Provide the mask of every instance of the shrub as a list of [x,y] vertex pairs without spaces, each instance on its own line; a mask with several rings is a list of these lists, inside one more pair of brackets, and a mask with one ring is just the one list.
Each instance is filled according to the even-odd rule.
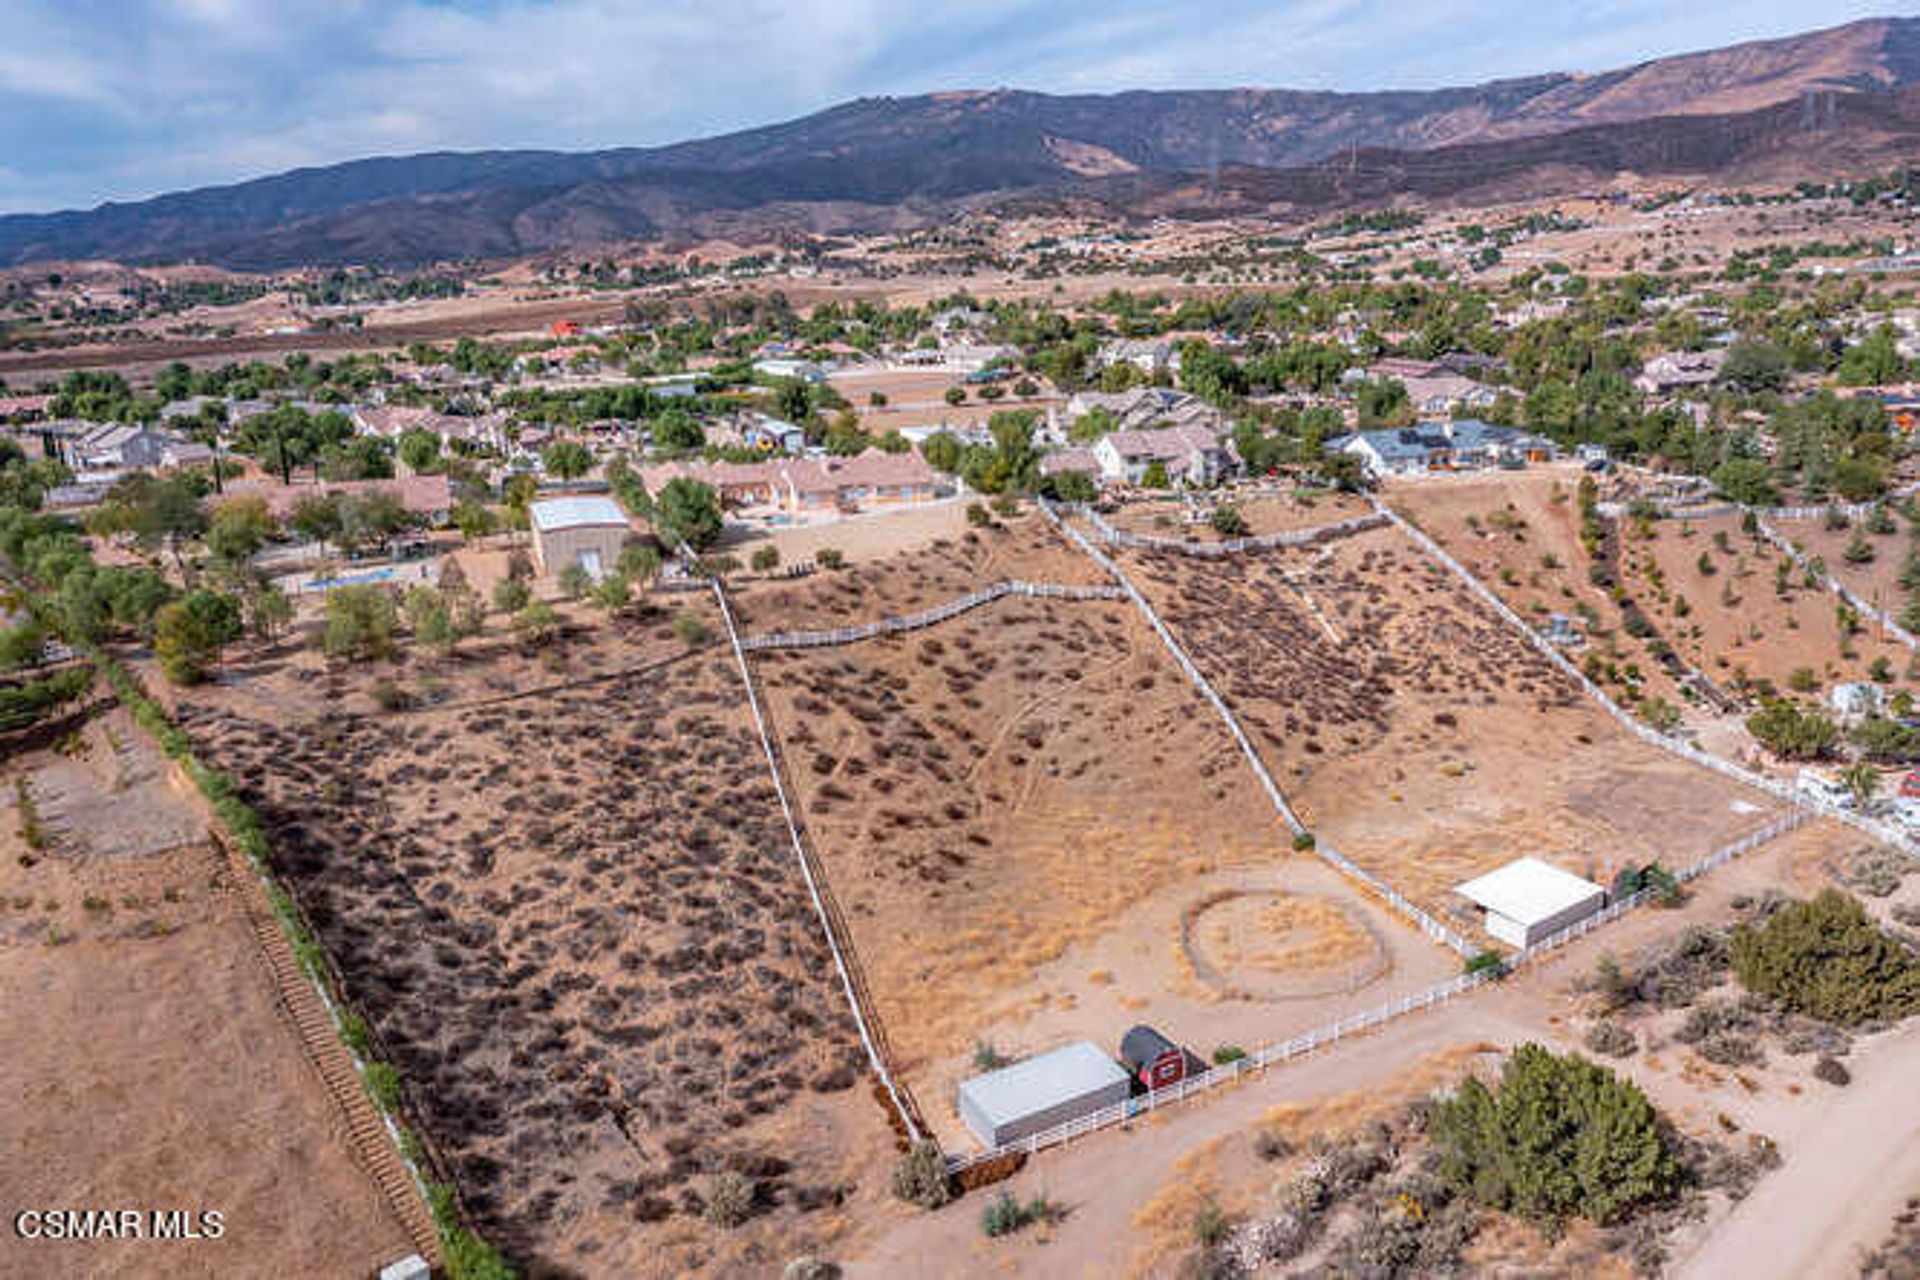
[[936,1209],[951,1201],[952,1195],[944,1159],[937,1143],[924,1139],[912,1146],[895,1169],[892,1180],[892,1192],[898,1198],[926,1209]]
[[1736,974],[1749,991],[1778,999],[1793,1009],[1823,1020],[1849,1025],[1875,1019],[1903,1017],[1920,1009],[1920,960],[1874,925],[1857,899],[1829,888],[1810,900],[1787,904],[1758,927],[1736,926],[1730,940],[1731,959]]
[[1813,1075],[1818,1079],[1833,1086],[1843,1087],[1849,1084],[1851,1080],[1850,1071],[1840,1062],[1832,1056],[1822,1056],[1817,1061],[1813,1069]]
[[1584,1041],[1586,1048],[1591,1052],[1609,1057],[1622,1058],[1632,1055],[1638,1049],[1638,1039],[1631,1030],[1612,1020],[1603,1020],[1595,1023],[1589,1030]]
[[1245,536],[1248,532],[1249,527],[1244,517],[1237,507],[1223,503],[1212,512],[1211,524],[1215,531],[1224,537],[1237,538]]
[[844,553],[837,549],[831,548],[820,548],[814,555],[815,562],[823,569],[830,571],[836,571],[844,567],[845,561]]
[[512,578],[502,579],[495,587],[491,598],[497,610],[508,614],[516,613],[527,605],[532,599],[531,589],[526,582]]
[[1463,971],[1468,974],[1487,973],[1497,977],[1504,972],[1505,960],[1498,952],[1482,951],[1469,958],[1463,965]]
[[1293,837],[1292,844],[1293,849],[1298,852],[1305,852],[1313,850],[1316,846],[1316,838],[1311,832],[1303,831],[1298,833]]
[[364,1084],[369,1095],[381,1111],[390,1114],[398,1111],[401,1094],[401,1082],[397,1070],[389,1064],[381,1062],[369,1062],[364,1070]]
[[1007,1061],[990,1042],[976,1041],[972,1056],[973,1067],[978,1071],[991,1071],[1007,1065]]
[[1764,1060],[1764,1055],[1756,1041],[1750,1036],[1728,1031],[1711,1036],[1701,1043],[1699,1050],[1701,1057],[1713,1064],[1729,1068],[1761,1064]]
[[989,1237],[997,1237],[1018,1231],[1028,1223],[1025,1207],[1008,1191],[1003,1189],[986,1207],[982,1216],[982,1228]]
[[690,647],[701,645],[707,638],[708,632],[705,623],[696,615],[687,611],[682,611],[675,616],[672,623],[672,628],[676,637],[684,644]]
[[1446,1179],[1476,1202],[1541,1221],[1580,1215],[1605,1226],[1637,1204],[1671,1193],[1679,1183],[1681,1167],[1664,1139],[1658,1115],[1642,1091],[1609,1070],[1577,1056],[1560,1057],[1533,1043],[1514,1050],[1495,1090],[1470,1077],[1453,1096],[1431,1107],[1429,1125]]
[[1010,518],[1019,514],[1020,504],[1018,495],[1011,491],[1003,491],[995,496],[992,500],[992,509],[994,513],[1002,517]]
[[1204,1248],[1211,1249],[1217,1247],[1225,1238],[1230,1224],[1217,1202],[1212,1197],[1208,1197],[1197,1212],[1193,1224],[1194,1240]]
[[711,1223],[724,1229],[731,1229],[746,1221],[751,1215],[755,1198],[754,1184],[739,1172],[728,1170],[715,1175],[708,1181],[704,1196],[704,1214]]
[[390,678],[382,677],[373,682],[369,689],[369,694],[381,709],[390,712],[403,710],[412,705],[413,699],[410,693]]
[[807,1256],[791,1260],[782,1271],[780,1280],[838,1280],[842,1273],[840,1267],[832,1262]]
[[1247,1058],[1247,1052],[1238,1045],[1221,1045],[1214,1050],[1211,1056],[1214,1064],[1218,1066],[1222,1066]]
[[1804,711],[1783,700],[1774,700],[1747,720],[1747,728],[1757,741],[1777,756],[1790,760],[1818,758],[1831,750],[1839,738],[1839,730],[1832,720],[1817,711]]
[[751,566],[755,572],[768,573],[777,568],[780,562],[780,555],[778,547],[770,544],[754,550],[750,559]]

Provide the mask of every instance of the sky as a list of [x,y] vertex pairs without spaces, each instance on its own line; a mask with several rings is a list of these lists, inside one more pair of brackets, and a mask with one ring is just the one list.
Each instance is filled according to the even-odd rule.
[[0,0],[0,213],[90,206],[371,155],[519,147],[577,150],[665,143],[791,118],[857,96],[1005,86],[1061,93],[1253,85],[1313,89],[1425,88],[1552,71],[1598,71],[1659,56],[1920,8],[1913,0],[1829,0],[1814,11],[1798,0],[1747,0],[1736,6],[1645,0],[1159,0],[352,0]]

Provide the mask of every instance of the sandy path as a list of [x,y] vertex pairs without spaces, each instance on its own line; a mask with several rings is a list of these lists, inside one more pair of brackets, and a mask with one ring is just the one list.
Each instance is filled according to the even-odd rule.
[[1783,1110],[1774,1134],[1786,1159],[1782,1167],[1761,1180],[1755,1190],[1675,1273],[1699,1280],[1730,1276],[1753,1280],[1775,1277],[1817,1278],[1858,1275],[1860,1254],[1878,1245],[1905,1199],[1920,1188],[1920,1105],[1913,1096],[1913,1081],[1920,1072],[1920,1023],[1911,1025],[1857,1051],[1846,1060],[1855,1080],[1824,1108]]

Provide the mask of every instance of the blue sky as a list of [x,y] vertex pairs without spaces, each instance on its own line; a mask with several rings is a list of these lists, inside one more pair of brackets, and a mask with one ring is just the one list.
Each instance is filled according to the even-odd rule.
[[1093,0],[176,0],[0,0],[0,212],[79,207],[367,155],[501,147],[587,148],[661,143],[784,119],[854,96],[1007,85],[1046,91],[1257,85],[1351,90],[1431,87],[1553,70],[1599,70],[1652,57],[1916,8],[1913,4],[1750,0],[1736,7],[1644,0],[1289,0],[1285,2]]

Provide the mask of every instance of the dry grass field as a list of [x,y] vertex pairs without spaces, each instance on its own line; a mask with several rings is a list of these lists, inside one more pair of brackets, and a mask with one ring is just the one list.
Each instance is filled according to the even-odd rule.
[[[216,693],[183,709],[183,720],[206,754],[236,774],[269,829],[277,863],[407,1087],[407,1098],[484,1230],[525,1263],[602,1274],[748,1274],[830,1236],[862,1175],[891,1150],[884,1116],[866,1088],[865,1059],[796,868],[731,657],[716,642],[684,654],[663,625],[631,625],[622,639],[633,673],[556,688],[549,683],[507,703],[452,702],[412,712],[358,714],[359,691],[301,717],[256,712],[261,700]],[[702,1220],[710,1179],[729,1170],[753,1181],[754,1218],[731,1233]],[[587,638],[575,675],[608,664],[612,641]]]
[[1012,579],[1098,586],[1111,581],[1090,559],[1071,546],[1038,516],[1030,513],[997,521],[993,528],[972,528],[909,552],[876,558],[837,572],[820,572],[804,579],[745,582],[732,597],[740,627],[747,632],[841,627],[924,610],[1002,580]]
[[1574,620],[1587,644],[1572,655],[1578,662],[1595,653],[1618,675],[1610,680],[1603,670],[1595,676],[1623,701],[1631,701],[1631,691],[1685,708],[1682,682],[1652,650],[1652,639],[1629,634],[1619,599],[1591,579],[1596,560],[1582,544],[1576,496],[1580,471],[1567,466],[1394,484],[1385,495],[1394,508],[1423,529],[1525,619],[1544,627],[1556,613]]
[[[941,1136],[969,1146],[952,1111],[953,1086],[974,1071],[978,1044],[1012,1057],[1083,1037],[1111,1047],[1132,1022],[1147,1020],[1203,1055],[1220,1044],[1262,1045],[1447,975],[1458,962],[1393,921],[1311,857],[1290,852],[1285,832],[1232,741],[1132,608],[1121,603],[1004,600],[927,631],[829,650],[761,653],[756,659],[809,831],[847,916],[900,1068]],[[1220,899],[1243,894],[1274,906],[1273,917],[1220,909]]]
[[[1296,490],[1270,490],[1237,499],[1232,504],[1244,518],[1249,536],[1270,535],[1321,526],[1367,514],[1371,508],[1361,497],[1336,491]],[[1213,543],[1226,540],[1210,523],[1211,506],[1203,504],[1192,509],[1198,518],[1189,520],[1189,508],[1181,500],[1169,498],[1127,504],[1107,519],[1116,527],[1147,535]]]
[[1452,907],[1452,885],[1527,853],[1603,880],[1628,863],[1684,864],[1760,824],[1769,802],[1636,741],[1592,705],[1540,655],[1396,531],[1383,528],[1313,550],[1238,557],[1216,562],[1129,552],[1126,563],[1200,666],[1229,701],[1308,825],[1366,868],[1436,913]]
[[[1916,592],[1899,584],[1910,558],[1920,551],[1920,527],[1889,510],[1893,532],[1873,533],[1865,519],[1851,521],[1846,528],[1829,529],[1824,518],[1772,521],[1775,531],[1801,548],[1806,555],[1820,558],[1828,573],[1864,599],[1898,618]],[[1848,560],[1846,552],[1857,536],[1872,554],[1866,561]]]
[[[1867,678],[1875,662],[1884,659],[1889,673],[1904,673],[1911,655],[1869,623],[1851,637],[1842,631],[1837,615],[1837,599],[1821,585],[1809,585],[1774,544],[1741,530],[1738,516],[1694,520],[1661,520],[1623,537],[1622,576],[1660,630],[1685,659],[1719,683],[1736,687],[1761,680],[1784,692],[1796,671],[1811,671],[1820,685]],[[1890,545],[1883,554],[1891,561],[1898,553]],[[1897,545],[1897,538],[1875,540]]]
[[136,1207],[222,1211],[227,1233],[219,1240],[159,1245],[143,1240],[37,1243],[11,1237],[0,1251],[0,1275],[150,1275],[162,1262],[169,1276],[208,1277],[246,1273],[301,1277],[365,1275],[413,1250],[404,1228],[353,1156],[342,1118],[286,1015],[224,859],[207,840],[204,818],[168,781],[158,754],[122,712],[93,719],[64,750],[22,752],[0,769],[8,810],[0,844],[0,1087],[11,1102],[0,1122],[0,1199],[12,1214],[24,1208]]

